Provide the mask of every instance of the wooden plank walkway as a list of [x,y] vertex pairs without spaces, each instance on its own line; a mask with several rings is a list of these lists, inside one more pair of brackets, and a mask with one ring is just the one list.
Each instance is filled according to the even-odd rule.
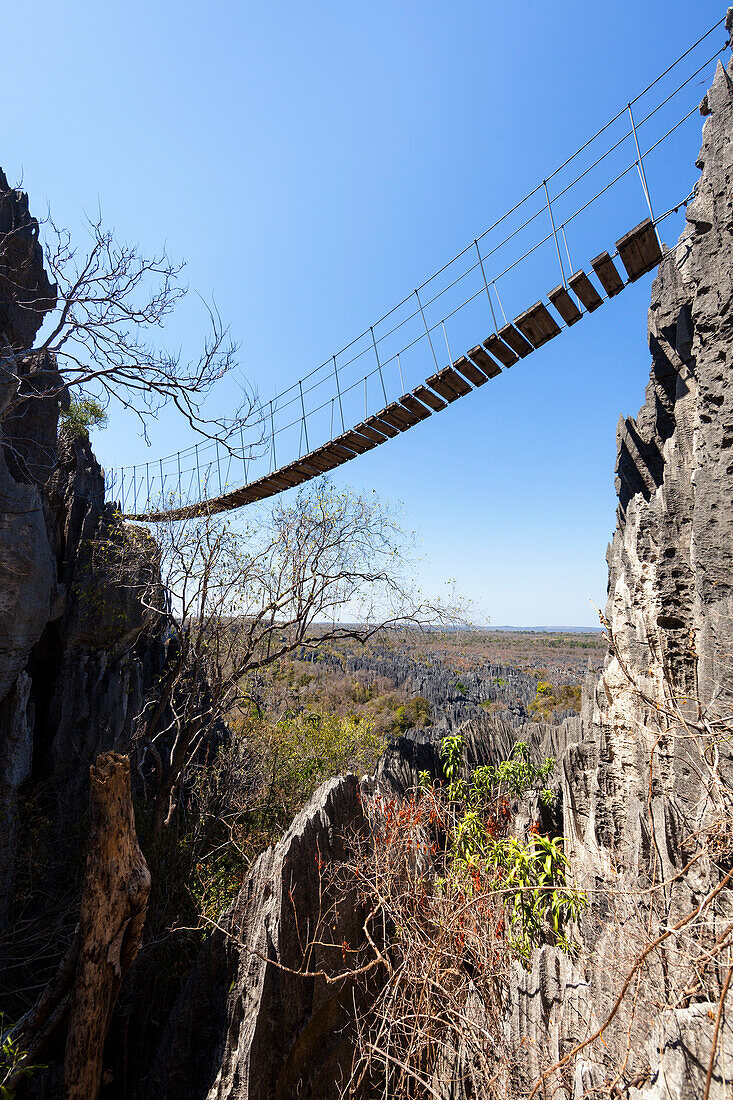
[[[215,498],[169,510],[127,515],[126,519],[155,522],[169,520],[175,521],[231,510],[272,496],[319,476],[388,441],[480,387],[558,335],[562,329],[544,302],[538,302],[447,366],[427,378],[425,382],[352,428],[286,466],[249,484]],[[628,277],[625,283],[608,252],[603,252],[590,263],[606,298],[614,297],[626,286],[657,266],[663,257],[654,223],[648,218],[617,241],[616,252]],[[571,326],[601,305],[604,299],[587,274],[580,269],[568,278],[566,286],[558,286],[549,292],[548,299],[565,326]]]

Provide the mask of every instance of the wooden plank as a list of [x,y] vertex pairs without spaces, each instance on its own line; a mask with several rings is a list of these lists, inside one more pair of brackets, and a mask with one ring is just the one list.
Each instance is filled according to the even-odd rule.
[[429,386],[444,399],[446,403],[451,403],[461,396],[448,383],[443,381],[436,375],[432,375],[426,381]]
[[465,356],[462,356],[453,363],[453,369],[459,372],[475,386],[480,386],[484,384],[488,381],[487,375],[473,362]]
[[280,489],[271,476],[260,479],[249,487],[252,494],[252,500],[263,499],[277,493]]
[[487,339],[483,341],[484,347],[498,360],[506,367],[510,367],[518,361],[518,357],[495,333],[490,335]]
[[405,394],[399,400],[402,405],[421,420],[427,419],[431,414],[430,410],[426,408],[422,403],[415,398],[413,394]]
[[281,476],[289,478],[290,485],[298,485],[303,482],[308,480],[309,474],[307,470],[300,470],[296,464],[292,464],[279,471]]
[[447,407],[447,403],[442,398],[438,397],[435,393],[424,386],[420,385],[413,390],[413,394],[424,404],[429,406],[434,412],[441,411]]
[[264,491],[270,496],[272,491],[280,491],[286,487],[286,483],[281,481],[276,474],[269,474],[260,478],[255,482],[251,483],[250,488],[260,493]]
[[[347,452],[346,459],[343,454],[329,452],[330,443],[303,457],[303,461],[308,463],[323,472],[336,467],[353,456],[352,452]],[[344,451],[344,448],[337,448],[338,451]]]
[[379,411],[378,416],[382,420],[396,428],[400,431],[404,431],[418,422],[418,419],[397,403],[393,402],[385,408]]
[[591,265],[604,290],[609,298],[618,294],[624,287],[624,282],[618,272],[608,252],[603,252],[591,261]]
[[286,469],[276,471],[277,476],[287,488],[293,487],[301,483],[305,478],[305,476]]
[[444,368],[438,372],[439,377],[450,385],[459,396],[463,396],[471,392],[471,387],[461,375],[450,366]]
[[426,383],[448,402],[453,401],[471,391],[471,386],[456,372],[450,367],[445,367],[427,379]]
[[501,373],[501,366],[488,353],[482,345],[478,345],[467,352],[470,358],[481,370],[488,378],[493,378]]
[[627,272],[630,281],[634,281],[658,265],[662,258],[662,254],[654,225],[650,218],[647,218],[623,237],[616,244],[617,250]]
[[326,456],[322,454],[315,453],[305,457],[302,461],[303,467],[311,471],[311,476],[317,476],[334,468],[341,463],[341,459]]
[[538,302],[514,320],[515,325],[535,348],[540,347],[551,339],[560,334],[561,330],[542,302]]
[[384,418],[384,413],[388,412],[401,421],[404,425],[403,430],[419,422],[420,418],[396,401],[387,406],[385,410],[380,411],[379,415]]
[[505,343],[520,357],[525,357],[534,350],[532,345],[512,324],[508,324],[499,330],[498,334]]
[[257,499],[256,493],[253,495],[250,490],[250,486],[246,486],[229,495],[229,500],[236,506],[245,505],[252,502]]
[[361,423],[356,425],[354,430],[364,437],[369,439],[377,445],[385,442],[388,438],[387,434],[365,423]]
[[299,479],[292,484],[298,484],[311,479],[314,475],[307,466],[299,462],[288,465],[283,472],[294,478]]
[[337,455],[328,455],[322,447],[319,450],[312,452],[300,459],[302,466],[314,470],[316,475],[327,471],[334,468],[344,460]]
[[345,461],[347,461],[354,457],[354,453],[351,449],[333,441],[321,448],[326,457],[337,457]]
[[279,471],[269,476],[268,480],[277,486],[278,489],[284,491],[292,487],[292,483],[287,479],[282,477]]
[[333,442],[348,449],[353,451],[359,455],[373,448],[375,444],[368,440],[359,436],[355,431],[348,431],[336,437]]
[[583,314],[574,301],[564,286],[558,286],[549,292],[548,297],[550,301],[568,326],[572,325],[582,318]]
[[373,415],[364,422],[366,426],[372,426],[379,432],[385,435],[389,438],[393,438],[399,434],[400,429],[396,429],[390,424],[380,419],[378,415]]
[[442,397],[446,402],[450,403],[458,399],[461,395],[450,383],[448,380],[441,377],[441,371],[439,373],[431,376],[426,380],[426,384]]
[[658,265],[663,258],[662,248],[654,225],[650,219],[648,225],[641,234],[637,243],[640,250],[649,270]]
[[603,300],[584,271],[580,270],[570,276],[568,281],[571,288],[588,312],[592,312],[601,305]]

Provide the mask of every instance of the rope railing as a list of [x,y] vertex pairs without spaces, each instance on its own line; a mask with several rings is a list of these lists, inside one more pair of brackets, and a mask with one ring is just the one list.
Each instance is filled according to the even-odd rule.
[[[503,300],[515,302],[519,290],[527,307],[532,289],[556,271],[561,286],[568,288],[564,254],[571,277],[574,271],[568,237],[578,218],[600,208],[611,191],[633,208],[634,200],[626,189],[629,175],[637,170],[642,198],[656,225],[645,165],[697,111],[699,96],[690,108],[688,98],[694,84],[725,51],[727,43],[701,62],[696,52],[721,25],[721,19],[547,177],[451,259],[349,343],[271,399],[259,403],[255,413],[238,427],[239,446],[212,438],[150,461],[106,471],[107,494],[125,514],[138,516],[173,509],[222,496],[235,486],[247,485],[277,471],[364,420],[408,392],[429,373],[452,363],[451,347],[470,347],[477,323],[495,329],[508,319]],[[670,90],[660,83],[687,58],[695,66]],[[593,147],[597,153],[566,182],[560,174]],[[645,104],[637,120],[632,109],[657,88],[663,98]],[[684,97],[683,109],[668,114],[676,97]],[[606,177],[583,193],[602,168]],[[519,212],[533,199],[535,203],[523,218]],[[607,147],[598,150],[596,144],[605,134]],[[524,283],[518,288],[516,281],[520,266]],[[571,242],[577,252],[579,231]],[[587,234],[595,236],[598,230],[592,225]]]

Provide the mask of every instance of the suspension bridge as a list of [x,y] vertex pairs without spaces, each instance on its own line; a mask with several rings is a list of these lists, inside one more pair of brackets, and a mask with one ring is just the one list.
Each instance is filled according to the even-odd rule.
[[[721,28],[721,19],[547,177],[431,277],[346,346],[266,403],[259,402],[254,412],[223,439],[206,440],[148,462],[105,471],[106,492],[126,518],[139,521],[179,520],[236,509],[279,494],[332,470],[427,420],[497,377],[596,310],[659,264],[667,251],[659,236],[659,225],[688,202],[692,195],[676,196],[665,212],[656,215],[646,172],[654,161],[664,191],[663,150],[674,155],[674,138],[699,110],[700,91],[729,45],[727,41],[710,55],[711,36]],[[583,219],[584,236],[607,246],[581,267],[573,266],[569,237]],[[611,244],[603,240],[609,222],[618,221],[618,207],[633,209],[636,203],[645,217]],[[503,302],[525,295],[520,313],[507,314]],[[545,291],[540,282],[554,269],[556,285]]]

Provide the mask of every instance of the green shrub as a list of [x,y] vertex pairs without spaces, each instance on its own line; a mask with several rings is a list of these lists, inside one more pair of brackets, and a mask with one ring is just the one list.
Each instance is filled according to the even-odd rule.
[[555,712],[567,710],[579,712],[581,707],[582,691],[581,685],[566,684],[556,688],[551,683],[540,680],[537,685],[536,696],[529,706],[529,712],[535,720],[544,720],[549,721],[554,718]]
[[108,418],[106,411],[98,401],[90,397],[83,397],[72,400],[68,410],[60,410],[60,420],[76,438],[87,438],[90,430],[96,427],[105,428]]
[[[527,840],[509,834],[511,818],[509,796],[520,797],[534,790],[546,806],[554,799],[554,793],[542,786],[554,768],[554,759],[547,757],[539,767],[530,762],[527,743],[516,742],[510,758],[497,764],[479,767],[467,778],[463,777],[464,741],[460,735],[452,735],[441,740],[441,751],[447,796],[454,809],[454,818],[449,830],[445,879],[441,880],[442,889],[462,896],[497,891],[503,895],[508,945],[526,963],[533,946],[549,941],[568,953],[572,947],[567,935],[567,925],[577,918],[586,901],[585,895],[568,886],[566,876],[568,862],[563,850],[563,839],[540,835],[536,822]],[[424,772],[420,777],[422,788],[428,784],[428,778]]]
[[27,1063],[27,1053],[19,1047],[10,1030],[3,1031],[3,1017],[0,1012],[0,1100],[15,1100],[16,1086],[20,1083],[21,1079],[30,1077],[37,1070],[46,1068],[45,1065]]

